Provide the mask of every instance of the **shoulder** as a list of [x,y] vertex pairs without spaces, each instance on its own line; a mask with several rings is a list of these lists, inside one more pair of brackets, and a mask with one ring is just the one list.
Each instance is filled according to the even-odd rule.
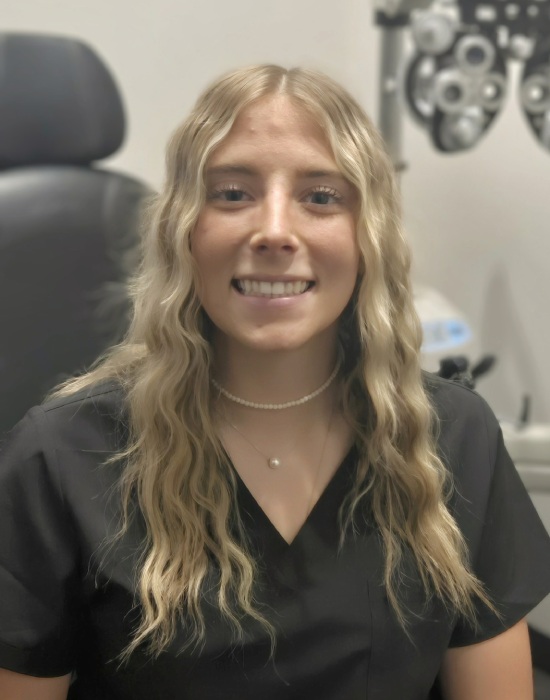
[[124,408],[125,400],[123,390],[116,381],[106,381],[76,391],[68,395],[54,396],[46,400],[39,408],[54,421],[58,416],[67,417],[78,412],[82,411],[100,416],[119,416]]
[[[473,550],[477,551],[483,530],[493,506],[506,510],[511,493],[503,494],[503,490],[510,491],[509,483],[519,493],[521,483],[505,447],[497,418],[485,400],[474,391],[455,382],[432,376],[425,378],[426,387],[437,416],[437,444],[439,455],[447,468],[452,486],[451,509],[459,526]],[[496,494],[502,494],[496,501],[495,500]]]
[[445,379],[429,372],[423,372],[423,379],[424,386],[439,419],[444,421],[472,418],[488,417],[495,421],[493,413],[485,400],[475,391],[456,381]]
[[120,470],[119,464],[108,461],[117,445],[116,434],[120,429],[123,402],[121,393],[115,386],[98,386],[64,397],[57,397],[31,409],[8,435],[0,456],[0,532],[9,534],[8,538],[0,536],[0,583],[2,627],[0,631],[0,666],[4,663],[18,672],[40,675],[62,675],[73,666],[72,652],[78,648],[81,605],[97,588],[96,576],[104,542],[115,533],[118,522],[119,504],[115,496]]
[[126,403],[123,389],[116,382],[105,382],[100,384],[85,388],[67,396],[55,396],[29,412],[27,419],[35,424],[45,443],[45,447],[49,446],[56,449],[101,450],[118,449],[126,434]]
[[57,482],[63,479],[63,473],[75,474],[80,471],[79,465],[90,462],[94,464],[103,461],[126,444],[127,426],[124,395],[120,387],[113,383],[109,383],[83,389],[68,396],[55,397],[29,410],[23,418],[7,435],[0,453],[0,478],[4,484],[6,480],[34,479],[49,474],[50,480]]
[[497,449],[501,437],[500,425],[492,410],[485,400],[474,391],[457,382],[441,378],[425,372],[424,385],[437,417],[437,434],[440,451],[445,460],[450,460],[450,468],[456,460],[455,458],[462,454],[461,464],[470,461],[475,456],[475,463],[479,468],[483,463],[490,473],[497,456]]
[[474,391],[458,383],[432,375],[425,378],[425,385],[437,417],[436,431],[438,452],[449,472],[453,489],[453,503],[456,515],[459,519],[468,512],[475,519],[483,520],[483,516],[493,485],[495,474],[500,478],[503,472],[513,468],[505,449],[499,423],[493,412],[485,400]]

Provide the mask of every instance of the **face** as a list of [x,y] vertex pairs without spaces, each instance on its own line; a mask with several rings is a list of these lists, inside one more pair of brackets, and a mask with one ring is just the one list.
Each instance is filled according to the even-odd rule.
[[241,113],[228,136],[209,159],[206,175],[207,198],[191,238],[191,249],[199,271],[199,296],[204,309],[216,327],[214,344],[222,344],[226,351],[245,347],[262,351],[281,351],[309,347],[314,351],[332,351],[336,342],[339,317],[351,297],[357,277],[359,256],[356,240],[357,193],[339,171],[324,133],[308,114],[285,97],[277,96],[257,101]]

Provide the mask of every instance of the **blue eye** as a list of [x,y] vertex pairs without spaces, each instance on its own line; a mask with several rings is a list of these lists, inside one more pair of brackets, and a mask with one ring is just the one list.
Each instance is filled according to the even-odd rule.
[[325,192],[313,192],[312,195],[312,203],[324,205],[329,204],[331,199],[331,195]]
[[227,187],[222,187],[212,191],[208,194],[208,198],[212,200],[219,200],[225,202],[243,202],[247,196],[246,192],[238,187],[229,186]]
[[307,197],[308,197],[311,204],[324,206],[338,203],[343,199],[336,190],[326,187],[321,187],[309,193]]
[[223,194],[227,202],[228,201],[242,201],[244,194],[243,190],[230,189],[224,191]]

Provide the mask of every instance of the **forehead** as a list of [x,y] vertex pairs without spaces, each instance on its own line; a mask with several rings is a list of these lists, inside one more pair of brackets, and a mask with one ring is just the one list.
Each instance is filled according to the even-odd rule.
[[259,99],[247,107],[240,113],[228,135],[210,157],[210,166],[233,158],[256,157],[266,158],[283,156],[287,159],[313,160],[319,165],[323,164],[335,167],[334,157],[327,137],[319,124],[306,109],[282,94]]

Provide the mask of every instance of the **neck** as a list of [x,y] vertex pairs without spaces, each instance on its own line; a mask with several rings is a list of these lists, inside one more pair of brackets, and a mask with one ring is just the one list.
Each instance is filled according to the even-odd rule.
[[325,353],[319,352],[314,354],[300,350],[280,352],[250,352],[247,348],[234,352],[224,352],[217,348],[216,357],[215,376],[220,385],[230,393],[247,401],[263,404],[281,404],[301,398],[315,391],[327,381],[334,369],[336,362],[336,352]]

